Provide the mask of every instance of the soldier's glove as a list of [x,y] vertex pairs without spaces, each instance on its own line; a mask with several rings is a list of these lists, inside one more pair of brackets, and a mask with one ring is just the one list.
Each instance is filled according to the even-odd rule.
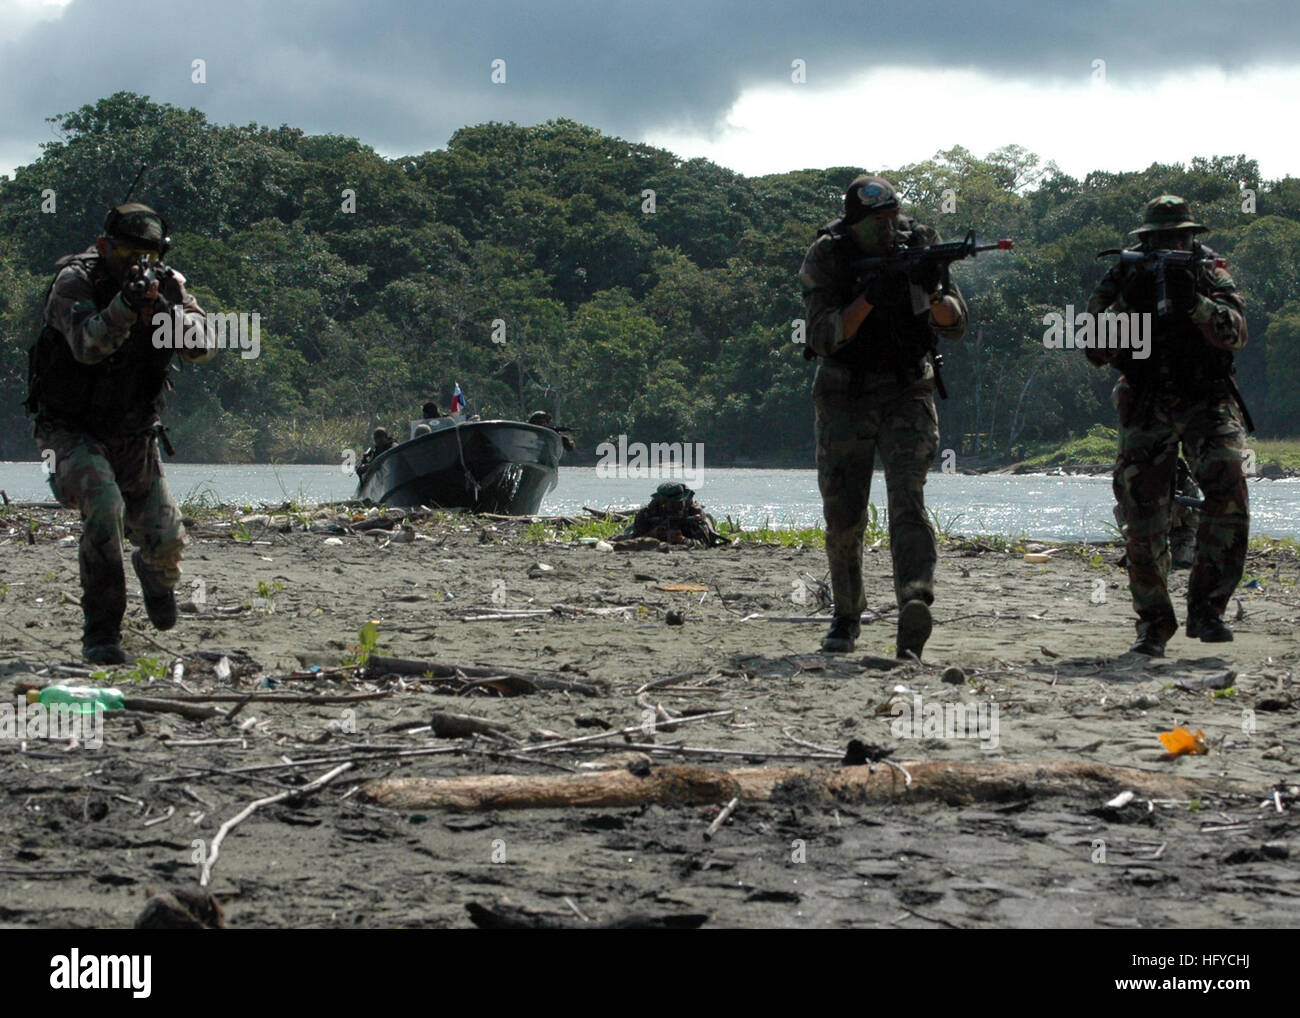
[[907,272],[908,279],[911,284],[918,286],[928,295],[932,294],[938,289],[942,276],[940,265],[936,261],[916,263],[910,266]]
[[1120,292],[1124,305],[1131,310],[1155,311],[1155,278],[1153,273],[1144,269],[1133,268],[1125,273],[1120,286]]
[[901,272],[879,271],[866,277],[861,286],[861,296],[875,308],[889,309],[899,306],[910,300],[907,275]]
[[129,270],[121,288],[121,295],[123,303],[133,311],[138,311],[145,305],[157,299],[157,281],[148,277],[143,269],[138,265],[132,265]]
[[1188,266],[1169,266],[1166,270],[1165,284],[1166,296],[1173,310],[1189,313],[1195,309],[1198,300],[1194,273]]

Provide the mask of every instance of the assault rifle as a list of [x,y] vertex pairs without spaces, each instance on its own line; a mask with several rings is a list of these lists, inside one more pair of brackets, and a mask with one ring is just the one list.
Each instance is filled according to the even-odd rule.
[[[1014,249],[1014,241],[1004,238],[992,244],[981,245],[977,243],[975,230],[971,229],[963,240],[916,247],[898,246],[886,255],[858,259],[851,264],[857,270],[892,268],[905,270],[926,265],[938,265],[940,272],[941,289],[945,292],[950,288],[949,268],[952,262],[975,256],[982,251]],[[926,310],[929,294],[918,293],[919,287],[913,287],[913,309],[916,314]]]
[[[953,262],[974,256],[983,251],[1014,249],[1014,241],[1005,238],[991,244],[981,245],[977,243],[976,234],[972,228],[962,240],[915,247],[900,245],[886,255],[868,257],[856,260],[851,265],[859,274],[875,271],[903,271],[910,275],[912,270],[925,266],[938,266],[941,292],[945,294],[950,290],[950,267]],[[933,341],[926,352],[933,364],[936,389],[942,399],[948,397],[941,375],[942,357]],[[921,314],[929,309],[929,296],[920,285],[909,282],[912,314]],[[805,348],[805,357],[812,353]]]
[[1200,250],[1185,251],[1163,249],[1148,251],[1113,248],[1099,252],[1097,258],[1119,255],[1120,265],[1154,273],[1156,300],[1156,311],[1158,316],[1165,316],[1171,309],[1166,289],[1166,270],[1169,265],[1188,268],[1194,273],[1202,266],[1212,269],[1226,267],[1226,260],[1220,257],[1207,255]]
[[137,274],[133,274],[124,287],[134,301],[140,302],[154,283],[158,283],[159,291],[155,301],[155,310],[171,314],[172,303],[162,293],[163,284],[174,278],[174,270],[160,261],[153,261],[148,254],[140,254],[132,267],[139,270]]

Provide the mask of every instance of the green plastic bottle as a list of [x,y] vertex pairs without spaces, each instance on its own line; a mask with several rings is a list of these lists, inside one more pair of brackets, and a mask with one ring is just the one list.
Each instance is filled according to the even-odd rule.
[[40,702],[45,705],[58,704],[73,704],[79,713],[94,713],[98,710],[118,710],[124,708],[124,696],[117,688],[83,687],[75,687],[63,685],[45,686],[41,691],[31,690],[28,694],[28,703]]

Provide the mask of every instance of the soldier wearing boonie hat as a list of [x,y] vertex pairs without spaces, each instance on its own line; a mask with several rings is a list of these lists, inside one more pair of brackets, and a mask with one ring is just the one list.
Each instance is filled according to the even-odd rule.
[[1130,590],[1137,619],[1137,638],[1130,651],[1150,656],[1163,656],[1166,643],[1179,628],[1168,588],[1171,506],[1181,448],[1203,497],[1187,597],[1187,636],[1206,642],[1231,642],[1234,633],[1221,616],[1243,573],[1249,533],[1248,497],[1243,466],[1247,431],[1244,405],[1232,379],[1234,354],[1247,340],[1244,303],[1220,258],[1194,238],[1208,228],[1194,220],[1188,203],[1178,195],[1161,194],[1146,203],[1131,251],[1189,251],[1200,259],[1194,266],[1165,264],[1167,313],[1158,313],[1155,276],[1144,264],[1118,264],[1109,270],[1094,290],[1087,311],[1148,314],[1152,323],[1149,356],[1139,359],[1126,349],[1086,348],[1087,358],[1098,367],[1110,362],[1123,373],[1113,392],[1119,419],[1119,445],[1113,484],[1126,538]]

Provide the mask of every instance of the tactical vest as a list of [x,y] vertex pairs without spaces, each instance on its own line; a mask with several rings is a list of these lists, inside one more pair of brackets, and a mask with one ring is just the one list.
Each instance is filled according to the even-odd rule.
[[[922,377],[924,370],[924,358],[935,342],[929,322],[929,310],[914,315],[904,294],[902,306],[874,308],[861,325],[853,340],[826,359],[843,366],[858,377],[870,373],[894,373],[902,385]],[[818,232],[832,235],[835,247],[837,303],[849,304],[860,291],[865,271],[891,271],[887,270],[855,270],[851,263],[865,256],[850,235],[839,232],[840,221],[836,220]],[[916,221],[902,216],[899,221],[899,239],[910,247]],[[906,291],[907,279],[900,271],[897,285]]]
[[[169,388],[173,348],[156,349],[152,343],[153,328],[150,323],[137,321],[123,345],[106,359],[91,365],[76,360],[64,335],[51,325],[45,324],[35,344],[29,349],[29,394],[24,406],[41,423],[50,423],[107,438],[140,433],[151,429],[165,405],[164,392]],[[99,312],[107,307],[121,287],[105,272],[100,271],[96,254],[82,253],[63,257],[55,264],[58,271],[75,264],[88,273],[93,287],[93,300]]]
[[[1146,283],[1133,310],[1152,313],[1152,339],[1150,357],[1138,360],[1130,350],[1122,351],[1115,362],[1125,376],[1139,391],[1167,387],[1192,398],[1221,390],[1234,373],[1233,352],[1208,346],[1200,329],[1185,313],[1173,312],[1161,317],[1155,313],[1155,279],[1147,272]],[[1216,286],[1213,269],[1203,265],[1197,268],[1196,293],[1209,296]],[[1197,243],[1194,247],[1198,254],[1212,258],[1215,252]],[[1146,272],[1133,265],[1128,272]]]

